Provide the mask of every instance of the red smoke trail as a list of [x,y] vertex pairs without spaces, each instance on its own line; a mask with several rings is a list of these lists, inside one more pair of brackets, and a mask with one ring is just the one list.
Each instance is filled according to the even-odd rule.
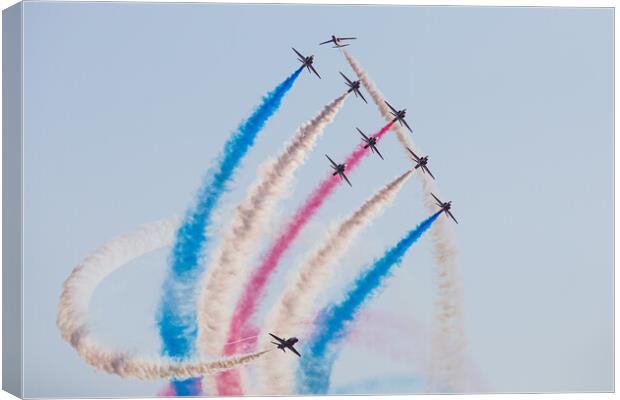
[[[229,326],[227,342],[231,344],[224,348],[223,355],[234,355],[243,349],[252,348],[256,345],[256,339],[241,343],[231,343],[236,341],[240,338],[255,334],[256,329],[248,323],[255,312],[269,278],[275,269],[284,253],[290,246],[306,223],[310,220],[341,181],[339,176],[330,174],[309,197],[301,208],[297,212],[283,232],[264,257],[260,266],[253,271],[237,305]],[[235,370],[220,373],[216,378],[219,395],[237,396],[243,394],[239,375]],[[370,148],[365,148],[362,142],[345,161],[345,172],[351,172],[370,151]],[[378,132],[373,135],[378,141],[389,130],[395,121],[391,121]]]
[[170,383],[167,383],[160,391],[157,395],[159,397],[174,397],[176,396],[176,392]]

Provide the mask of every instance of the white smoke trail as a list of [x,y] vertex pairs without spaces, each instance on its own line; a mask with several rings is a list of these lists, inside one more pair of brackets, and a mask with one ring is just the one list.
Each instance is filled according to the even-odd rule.
[[[457,260],[458,250],[444,218],[438,218],[431,228],[431,235],[434,248],[434,256],[438,268],[436,272],[438,289],[435,313],[435,333],[433,337],[433,364],[431,368],[430,385],[432,390],[436,389],[445,390],[449,388],[458,391],[462,386],[464,373],[463,369],[465,348],[466,348],[463,319],[463,299],[460,272]],[[393,119],[384,97],[363,69],[348,51],[343,50],[343,54],[377,106],[382,116],[388,121]],[[417,174],[422,184],[425,196],[424,205],[429,213],[433,213],[438,209],[428,193],[439,193],[434,181],[429,178],[427,174]],[[407,146],[419,154],[423,153],[412,142],[409,135],[396,123],[392,127],[408,158]]]
[[347,92],[328,104],[312,119],[302,124],[296,131],[291,141],[285,146],[276,159],[272,159],[262,164],[259,171],[257,180],[249,190],[243,202],[237,206],[219,247],[214,252],[213,258],[201,285],[198,303],[198,349],[203,356],[215,356],[220,354],[227,338],[229,321],[234,309],[235,303],[246,281],[248,270],[247,265],[258,246],[279,199],[285,195],[297,169],[305,160],[306,155],[311,151],[327,125],[332,122],[348,96]]
[[[259,336],[259,349],[269,345],[268,332],[274,332],[279,335],[294,333],[301,336],[307,328],[306,322],[311,320],[320,306],[318,298],[327,281],[328,283],[332,275],[332,267],[343,254],[358,234],[374,220],[393,200],[413,171],[409,170],[383,187],[363,203],[360,208],[330,231],[319,247],[314,250],[293,275],[283,294],[279,298],[269,312],[263,334]],[[274,395],[288,395],[293,393],[297,359],[292,357],[267,357],[263,359],[270,364],[257,370],[259,387],[263,394]]]
[[126,352],[120,352],[107,349],[89,337],[88,320],[88,309],[94,291],[103,280],[113,272],[127,263],[147,253],[171,244],[181,218],[171,218],[144,225],[135,232],[112,239],[85,258],[71,273],[64,283],[58,310],[57,325],[64,340],[71,344],[85,362],[94,367],[127,378],[151,379],[175,378],[180,379],[211,374],[255,361],[268,351],[266,351],[209,361],[197,361],[180,363],[172,362],[156,357],[147,359],[134,356]]

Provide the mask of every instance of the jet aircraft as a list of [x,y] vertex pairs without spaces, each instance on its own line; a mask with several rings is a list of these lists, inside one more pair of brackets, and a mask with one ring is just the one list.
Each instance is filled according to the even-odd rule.
[[274,338],[274,339],[278,341],[277,343],[272,341],[271,343],[276,345],[279,350],[280,348],[283,352],[287,352],[284,350],[288,349],[294,353],[301,358],[301,354],[294,348],[294,346],[299,340],[295,337],[287,338],[289,339],[284,338],[280,338],[277,336],[271,333],[268,334]]
[[344,47],[350,45],[348,44],[341,44],[342,41],[347,40],[354,40],[357,38],[353,37],[337,37],[334,35],[332,35],[330,40],[320,43],[319,45],[327,44],[328,43],[332,43],[334,44],[333,48],[339,48]]
[[422,172],[427,172],[434,180],[435,178],[428,168],[427,166],[428,160],[428,156],[420,157],[417,156],[411,149],[407,148],[407,149],[410,153],[412,155],[412,159],[417,163],[414,169],[421,168]]
[[450,216],[454,221],[454,222],[458,224],[458,222],[455,218],[450,211],[451,207],[451,201],[445,202],[445,203],[440,200],[432,193],[431,194],[436,201],[438,206],[441,208],[441,212],[445,212],[447,216]]
[[349,88],[348,93],[352,92],[353,91],[357,98],[358,94],[366,104],[367,103],[366,99],[364,97],[361,93],[360,88],[360,80],[352,81],[347,78],[342,72],[340,72],[341,76],[345,79],[346,83],[346,84]]
[[338,175],[342,178],[351,186],[352,186],[351,182],[348,179],[344,172],[345,172],[346,165],[345,163],[339,164],[335,163],[326,153],[326,156],[331,163],[332,164],[331,166],[334,170],[332,176]]
[[395,122],[397,121],[402,125],[406,126],[408,130],[413,134],[412,130],[405,120],[406,110],[407,109],[397,110],[388,103],[388,102],[384,100],[385,104],[391,109],[391,113],[394,117],[393,121]]
[[313,73],[317,75],[317,77],[321,78],[317,71],[313,68],[314,56],[312,55],[307,57],[298,52],[295,48],[292,48],[295,53],[296,53],[298,57],[298,61],[302,62],[302,66],[307,68],[310,73],[315,72]]
[[357,130],[361,135],[365,143],[364,148],[368,148],[370,147],[372,152],[376,152],[378,156],[382,159],[384,159],[380,152],[379,151],[376,146],[377,141],[376,137],[369,137],[364,134],[359,128],[356,128]]

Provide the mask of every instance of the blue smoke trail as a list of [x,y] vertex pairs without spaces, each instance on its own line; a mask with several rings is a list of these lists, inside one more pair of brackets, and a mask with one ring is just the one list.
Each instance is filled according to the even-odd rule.
[[[170,260],[170,268],[164,283],[162,296],[157,316],[160,336],[163,342],[162,354],[175,359],[182,359],[194,354],[197,328],[195,302],[196,282],[204,268],[201,262],[204,248],[209,238],[206,231],[211,221],[211,215],[242,159],[254,143],[257,135],[262,129],[267,121],[279,108],[283,98],[292,87],[303,68],[300,67],[272,91],[263,97],[262,102],[247,120],[242,123],[227,141],[215,165],[210,168],[204,178],[194,204],[187,212],[182,223],[177,232]],[[187,389],[196,386],[193,380],[172,382],[179,393],[191,395],[192,390]]]
[[405,253],[431,226],[442,212],[438,211],[409,232],[393,247],[389,249],[356,279],[340,303],[328,305],[320,314],[315,323],[315,332],[305,349],[297,375],[297,386],[300,394],[326,394],[329,390],[331,371],[339,351],[339,345],[348,334],[350,325],[366,302],[373,298],[382,287],[386,279],[391,275],[393,266],[399,266]]

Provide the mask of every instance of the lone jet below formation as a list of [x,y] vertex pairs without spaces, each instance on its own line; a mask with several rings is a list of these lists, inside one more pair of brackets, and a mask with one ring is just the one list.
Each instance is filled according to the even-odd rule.
[[376,147],[377,139],[374,137],[369,137],[364,134],[359,128],[356,128],[363,138],[363,141],[367,144],[363,146],[365,149],[370,147],[372,152],[376,152],[378,156],[382,159],[384,159],[377,148]]
[[341,44],[342,41],[347,40],[353,40],[357,39],[354,37],[337,37],[334,35],[332,35],[330,40],[321,43],[318,45],[323,45],[328,43],[332,43],[334,44],[333,48],[339,48],[344,47],[350,45],[348,44]]
[[402,125],[406,126],[411,133],[413,133],[412,130],[405,120],[406,110],[407,109],[397,110],[388,103],[388,102],[384,100],[385,104],[391,109],[391,113],[394,117],[393,122],[397,121]]
[[360,80],[352,81],[347,78],[341,71],[340,73],[343,78],[344,78],[349,89],[346,93],[349,93],[353,91],[357,98],[358,94],[366,104],[367,103],[366,99],[363,96],[360,91]]
[[301,357],[301,354],[294,348],[294,344],[298,342],[299,340],[295,337],[287,338],[289,339],[284,338],[280,338],[275,335],[271,333],[268,334],[274,338],[274,339],[278,341],[278,343],[272,341],[271,343],[276,345],[279,350],[280,348],[283,352],[287,352],[284,350],[288,349],[297,355],[297,356]]
[[339,164],[335,163],[326,153],[326,156],[331,163],[332,164],[331,166],[334,170],[332,176],[338,175],[343,179],[352,187],[351,183],[346,176],[344,172],[346,167],[346,163]]
[[427,166],[428,160],[428,156],[420,157],[417,156],[411,149],[407,148],[407,150],[411,153],[412,157],[412,158],[417,164],[414,169],[421,168],[422,172],[427,172],[434,180],[435,178],[428,168]]
[[432,192],[431,194],[436,201],[438,206],[441,208],[441,212],[444,212],[451,217],[454,221],[454,222],[458,224],[458,222],[455,218],[450,211],[451,207],[451,201],[445,202],[446,203],[440,201]]
[[298,55],[298,61],[302,62],[302,67],[306,67],[310,73],[314,72],[320,80],[321,77],[313,67],[314,57],[313,55],[306,57],[304,56],[300,53],[294,48],[292,48],[294,52]]

